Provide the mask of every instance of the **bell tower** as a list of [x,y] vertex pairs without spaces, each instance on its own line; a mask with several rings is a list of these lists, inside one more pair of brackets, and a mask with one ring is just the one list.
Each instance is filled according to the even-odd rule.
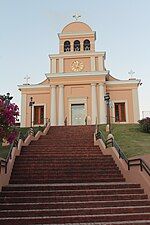
[[70,23],[63,28],[62,32],[58,34],[59,40],[59,53],[62,54],[68,52],[76,54],[76,53],[93,52],[95,51],[95,44],[96,36],[96,32],[92,31],[92,30],[88,25],[84,23],[79,21],[75,21],[75,22]]

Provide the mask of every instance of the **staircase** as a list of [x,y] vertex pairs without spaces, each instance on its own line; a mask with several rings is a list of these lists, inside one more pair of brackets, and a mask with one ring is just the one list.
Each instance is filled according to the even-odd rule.
[[65,127],[50,127],[49,133],[45,136],[42,136],[38,141],[34,141],[27,147],[23,147],[20,155],[16,159],[9,185],[3,188],[0,198],[0,225],[10,225],[64,224],[79,224],[116,225],[120,224],[127,225],[146,225],[150,224],[150,202],[139,184],[130,183],[126,183],[125,180],[117,167],[111,156],[103,155],[99,148],[95,146],[93,137],[94,131],[94,126],[71,126]]

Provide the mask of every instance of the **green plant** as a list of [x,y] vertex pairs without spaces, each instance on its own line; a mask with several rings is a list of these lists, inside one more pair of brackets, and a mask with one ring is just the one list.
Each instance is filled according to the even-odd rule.
[[145,117],[147,118],[143,118],[143,119],[138,121],[140,125],[141,130],[146,133],[150,133],[150,117]]

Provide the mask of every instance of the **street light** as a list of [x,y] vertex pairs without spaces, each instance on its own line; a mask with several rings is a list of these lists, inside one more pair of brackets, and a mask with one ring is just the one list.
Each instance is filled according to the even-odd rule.
[[31,121],[30,126],[32,129],[32,108],[35,103],[33,100],[33,97],[30,98],[29,107],[31,107]]
[[109,127],[109,133],[111,133],[111,127],[110,114],[110,97],[109,93],[106,93],[104,97],[104,101],[106,102],[107,108],[107,124]]
[[10,101],[11,101],[13,97],[9,95],[11,94],[9,93],[5,94],[7,95],[0,95],[0,97],[4,102],[4,103],[7,107],[10,103]]

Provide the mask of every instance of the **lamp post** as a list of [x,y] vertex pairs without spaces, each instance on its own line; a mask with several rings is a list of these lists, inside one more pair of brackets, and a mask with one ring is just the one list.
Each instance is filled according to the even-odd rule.
[[11,94],[9,93],[5,94],[7,95],[0,95],[0,98],[3,99],[4,102],[7,107],[9,105],[11,100],[12,100],[13,97],[9,95]]
[[31,121],[30,126],[32,129],[32,122],[33,124],[32,117],[32,108],[35,103],[33,100],[33,97],[30,98],[29,107],[31,107]]
[[109,93],[106,93],[104,97],[104,101],[106,102],[107,108],[107,124],[109,127],[109,133],[111,133],[111,127],[110,114],[110,97]]

